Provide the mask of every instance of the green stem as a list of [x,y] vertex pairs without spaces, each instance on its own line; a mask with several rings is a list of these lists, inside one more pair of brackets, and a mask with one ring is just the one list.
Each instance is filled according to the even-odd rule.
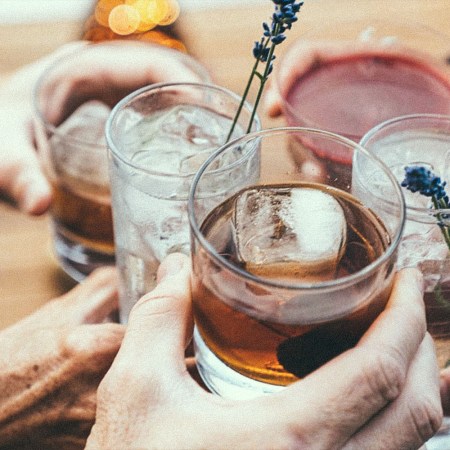
[[439,212],[441,208],[447,208],[447,205],[443,204],[441,206],[435,197],[433,195],[432,200],[433,204],[436,211],[437,211],[436,216],[438,220],[442,225],[440,227],[442,234],[447,245],[450,250],[450,233],[448,225],[444,225],[443,217],[441,213]]
[[[226,142],[230,140],[233,133],[247,97],[252,83],[255,76],[259,75],[260,81],[260,85],[248,125],[247,130],[248,134],[251,130],[256,114],[257,109],[268,77],[271,63],[276,45],[272,43],[266,62],[265,70],[262,76],[257,71],[260,60],[260,57],[257,58],[243,94],[231,127],[227,137]],[[266,49],[268,45],[271,41],[269,36],[264,42],[263,50]],[[273,35],[277,35],[279,31],[279,25],[277,25]]]
[[258,106],[261,99],[264,88],[268,78],[271,63],[273,55],[276,45],[273,43],[270,49],[265,68],[264,73],[260,80],[260,86],[256,97],[255,102],[251,116],[249,122],[247,129],[248,134],[251,130]]
[[247,97],[252,83],[256,73],[257,73],[257,68],[260,61],[260,60],[261,59],[257,58],[248,81],[237,111],[232,124],[225,143],[227,143],[230,139],[233,133],[240,115]]

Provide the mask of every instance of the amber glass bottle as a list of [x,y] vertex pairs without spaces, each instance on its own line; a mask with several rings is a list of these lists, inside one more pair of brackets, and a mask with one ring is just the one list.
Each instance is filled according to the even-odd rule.
[[175,29],[175,23],[180,13],[180,8],[177,0],[97,0],[92,13],[87,20],[83,32],[83,39],[96,42],[119,39],[131,39],[156,43],[185,52],[186,48],[177,35]]

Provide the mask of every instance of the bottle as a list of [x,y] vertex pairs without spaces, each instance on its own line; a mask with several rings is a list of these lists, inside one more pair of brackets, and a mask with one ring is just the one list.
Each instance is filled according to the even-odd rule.
[[186,48],[175,32],[174,24],[180,13],[180,7],[177,0],[97,0],[93,13],[88,18],[85,24],[82,39],[95,42],[120,39],[130,39],[155,43],[186,52]]

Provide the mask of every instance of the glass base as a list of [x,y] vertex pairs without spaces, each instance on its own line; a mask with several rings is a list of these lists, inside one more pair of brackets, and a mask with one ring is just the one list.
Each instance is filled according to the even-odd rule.
[[450,450],[450,417],[446,416],[448,417],[444,417],[441,427],[437,433],[429,440],[426,442],[425,447],[426,450]]
[[111,266],[115,264],[115,255],[107,254],[90,249],[72,241],[59,232],[55,227],[53,231],[54,239],[54,247],[57,258],[63,270],[75,281],[80,282],[88,276],[91,272],[100,267],[107,266]]
[[286,387],[264,383],[248,378],[235,371],[225,364],[213,354],[206,345],[200,335],[200,334],[195,326],[193,337],[197,368],[202,379],[208,388],[214,393],[226,398],[237,400],[243,400],[258,397],[262,395],[275,393],[284,389]]

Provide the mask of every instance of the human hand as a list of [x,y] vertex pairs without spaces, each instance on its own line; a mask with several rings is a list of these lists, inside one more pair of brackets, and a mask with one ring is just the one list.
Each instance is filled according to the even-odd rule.
[[417,448],[437,430],[441,421],[437,366],[431,338],[427,335],[419,272],[409,269],[399,273],[387,308],[363,337],[357,346],[331,361],[307,377],[278,393],[246,401],[231,401],[206,392],[189,375],[184,360],[184,349],[191,336],[190,271],[188,257],[172,254],[160,266],[157,287],[139,301],[132,311],[123,344],[113,365],[100,385],[98,392],[96,421],[88,440],[86,450],[108,449],[169,448],[247,448],[370,449],[396,450]]
[[[83,102],[94,97],[112,106],[121,98],[130,92],[147,84],[159,82],[194,81],[206,81],[209,76],[205,69],[180,52],[153,44],[131,41],[116,41],[90,45],[86,42],[75,42],[64,46],[50,55],[18,71],[0,89],[0,122],[2,126],[2,133],[0,143],[0,192],[13,200],[22,211],[32,214],[43,214],[51,204],[51,189],[41,170],[33,143],[31,120],[33,113],[33,88],[44,71],[62,57],[72,54],[74,58],[78,58],[77,70],[68,77],[66,73],[52,85],[47,85],[47,89],[53,90],[54,94],[47,97],[52,100],[43,106],[48,122],[56,124]],[[96,51],[91,53],[77,52],[82,46],[95,45]]]
[[128,94],[139,88],[150,84],[162,82],[205,82],[210,80],[209,75],[204,67],[188,56],[178,51],[154,44],[132,41],[110,41],[86,45],[91,45],[91,51],[74,52],[71,57],[77,64],[76,71],[72,70],[69,78],[66,68],[62,67],[59,74],[57,69],[52,75],[52,82],[47,82],[39,95],[42,99],[41,112],[48,122],[57,126],[79,106],[89,100],[99,100],[111,107]]
[[115,269],[99,269],[81,284],[65,295],[48,303],[34,313],[10,327],[0,332],[0,449],[21,450],[68,450],[83,449],[94,420],[96,404],[96,388],[110,366],[117,352],[123,338],[123,325],[104,322],[106,318],[117,309],[117,285]]
[[40,169],[39,163],[33,143],[31,122],[33,111],[33,87],[43,71],[57,59],[85,44],[79,42],[64,45],[52,54],[24,67],[16,72],[0,85],[0,123],[2,123],[0,145],[0,193],[12,200],[24,212],[38,215],[43,213],[48,209],[51,199],[51,190],[49,184]]
[[385,56],[390,54],[405,57],[409,55],[419,63],[430,65],[430,56],[425,53],[407,47],[401,39],[396,40],[379,38],[363,32],[359,39],[349,40],[318,40],[299,39],[293,42],[274,69],[265,91],[263,106],[269,117],[278,117],[290,107],[285,100],[295,83],[310,70],[320,65],[345,58],[351,58],[355,56],[366,56],[371,54],[377,56],[381,54]]

